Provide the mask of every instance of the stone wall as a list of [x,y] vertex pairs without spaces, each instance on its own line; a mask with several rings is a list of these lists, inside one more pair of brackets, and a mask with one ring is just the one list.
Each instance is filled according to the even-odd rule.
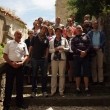
[[70,13],[68,10],[68,6],[67,5],[68,0],[56,0],[56,6],[55,4],[56,8],[56,17],[60,17],[62,21],[63,24],[66,24],[66,19],[69,17]]
[[6,22],[4,17],[0,15],[0,44],[1,44],[3,40],[3,36],[4,32],[3,34],[5,28]]
[[18,30],[20,30],[22,33],[22,37],[23,35],[22,40],[24,41],[28,36],[27,32],[28,34],[28,28],[27,28],[25,23],[18,17],[12,14],[10,14],[12,13],[0,7],[0,44],[5,43],[9,40],[12,39],[13,39],[14,35],[13,37],[15,31]]

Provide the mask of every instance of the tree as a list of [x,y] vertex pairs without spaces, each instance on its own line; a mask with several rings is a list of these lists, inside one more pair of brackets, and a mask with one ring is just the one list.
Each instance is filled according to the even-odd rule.
[[77,22],[81,22],[83,16],[86,14],[94,15],[94,16],[98,17],[98,15],[104,11],[106,11],[110,9],[110,0],[68,0],[69,9],[71,10],[76,9],[76,13],[75,11],[72,12],[76,14],[76,19],[79,21]]

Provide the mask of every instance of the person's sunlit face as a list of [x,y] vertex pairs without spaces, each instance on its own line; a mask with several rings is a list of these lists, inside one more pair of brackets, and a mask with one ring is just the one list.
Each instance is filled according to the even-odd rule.
[[16,31],[14,35],[15,36],[15,40],[18,42],[20,42],[22,37],[22,36],[21,32],[17,31]]
[[61,37],[62,35],[62,30],[58,29],[55,31],[56,37]]
[[82,33],[82,29],[80,27],[76,27],[76,35],[81,35]]
[[34,32],[33,31],[29,31],[28,34],[29,37],[32,38],[34,34]]
[[43,26],[41,29],[41,33],[43,34],[47,34],[48,30],[49,29]]
[[72,29],[71,28],[67,28],[66,31],[68,38],[71,34],[72,37]]

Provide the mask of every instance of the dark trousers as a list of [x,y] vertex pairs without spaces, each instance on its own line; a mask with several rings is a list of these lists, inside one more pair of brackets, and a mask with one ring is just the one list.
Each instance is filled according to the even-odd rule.
[[7,63],[6,77],[5,93],[5,98],[3,104],[3,106],[9,108],[10,106],[11,98],[13,87],[14,81],[16,77],[16,103],[17,105],[21,105],[23,102],[23,80],[24,76],[22,70],[24,68],[21,67],[16,69],[12,67],[8,64]]
[[82,58],[79,56],[74,56],[74,69],[75,67],[74,71],[75,77],[82,77],[80,76],[89,77],[90,75],[90,58],[88,57],[89,56]]
[[48,61],[44,59],[38,60],[37,60],[33,58],[32,59],[32,92],[38,92],[36,91],[37,87],[37,78],[39,67],[40,67],[41,72],[40,70],[41,76],[42,90],[42,92],[46,92],[47,90],[47,73]]

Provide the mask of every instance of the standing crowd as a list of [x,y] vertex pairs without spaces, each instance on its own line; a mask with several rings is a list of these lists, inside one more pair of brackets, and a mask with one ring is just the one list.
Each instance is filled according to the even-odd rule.
[[[40,17],[34,21],[33,25],[33,29],[28,31],[28,39],[26,39],[25,42],[21,42],[22,34],[20,31],[16,31],[14,35],[15,39],[8,42],[5,47],[3,56],[7,63],[6,79],[5,94],[5,98],[3,104],[4,107],[3,110],[9,110],[10,106],[12,92],[14,80],[16,77],[16,105],[20,108],[24,108],[28,107],[24,104],[23,95],[23,80],[24,72],[23,65],[28,63],[29,62],[31,63],[32,69],[32,77],[31,81],[32,87],[32,92],[31,97],[34,98],[37,94],[37,85],[38,87],[37,77],[40,69],[41,78],[42,92],[42,93],[44,97],[48,97],[47,88],[47,73],[52,75],[51,76],[51,93],[50,95],[51,97],[55,95],[57,90],[57,85],[59,85],[59,94],[62,98],[63,97],[65,96],[64,91],[65,93],[65,73],[69,74],[68,75],[68,80],[71,85],[75,82],[76,87],[76,91],[75,94],[78,95],[81,93],[81,86],[82,80],[83,78],[84,86],[84,90],[86,95],[89,96],[90,94],[89,81],[91,77],[92,79],[93,84],[104,84],[103,65],[104,46],[105,42],[105,36],[102,30],[99,30],[98,24],[98,20],[95,20],[91,21],[89,13],[83,17],[83,22],[80,26],[76,21],[75,23],[75,17],[71,15],[69,19],[68,17],[66,25],[61,24],[61,20],[59,16],[55,19],[55,23],[53,24],[46,20],[44,21],[42,17]],[[59,77],[59,81],[57,81],[57,77]]]

